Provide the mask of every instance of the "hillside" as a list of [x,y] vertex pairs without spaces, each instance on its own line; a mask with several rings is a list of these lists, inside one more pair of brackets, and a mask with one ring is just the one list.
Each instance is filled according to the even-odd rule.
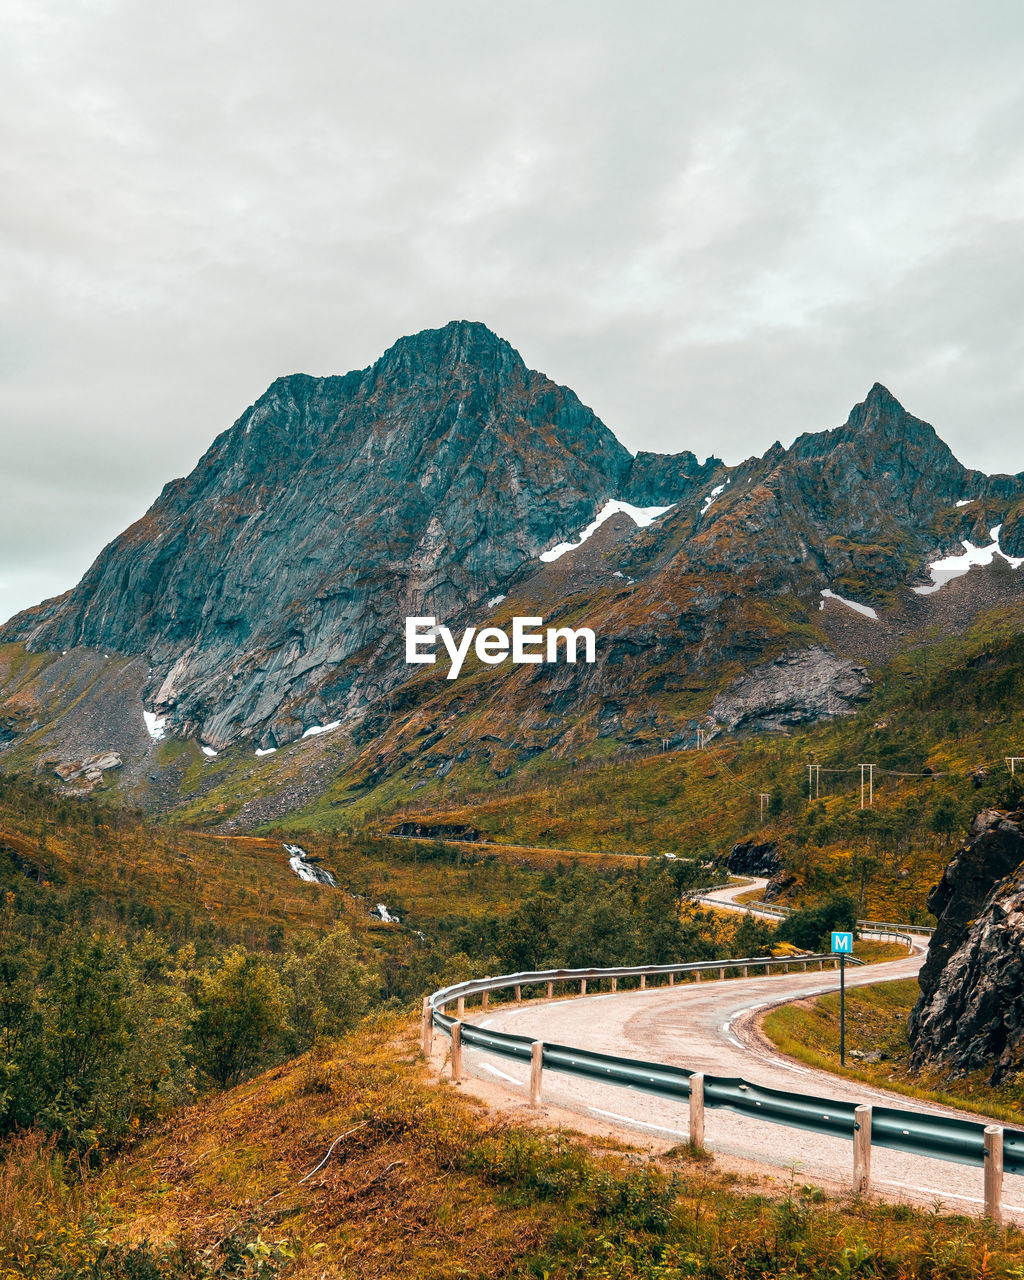
[[69,1187],[39,1145],[27,1141],[10,1151],[0,1184],[0,1265],[14,1274],[189,1278],[207,1276],[417,1278],[546,1276],[553,1280],[690,1276],[702,1280],[785,1275],[808,1280],[828,1275],[1013,1276],[1024,1262],[1024,1241],[1019,1232],[889,1205],[830,1199],[815,1189],[729,1173],[685,1150],[639,1149],[495,1115],[473,1099],[426,1074],[409,1024],[391,1020],[364,1027],[358,1034],[196,1105],[136,1138],[105,1170]]

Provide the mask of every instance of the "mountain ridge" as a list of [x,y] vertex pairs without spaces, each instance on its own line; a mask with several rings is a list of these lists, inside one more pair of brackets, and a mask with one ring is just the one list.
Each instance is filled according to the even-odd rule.
[[[931,426],[911,415],[877,382],[840,427],[803,435],[731,467],[715,457],[628,451],[575,393],[528,367],[512,346],[479,322],[457,321],[399,340],[367,368],[328,378],[296,373],[278,379],[211,444],[190,474],[167,484],[148,512],[103,550],[74,590],[18,615],[0,629],[0,640],[32,654],[101,651],[136,659],[124,715],[152,712],[174,736],[195,738],[212,752],[243,742],[267,752],[334,722],[354,730],[357,748],[392,733],[394,701],[469,726],[497,689],[470,664],[456,691],[405,667],[400,643],[404,616],[431,614],[452,625],[502,620],[502,608],[599,629],[595,667],[500,671],[501,687],[522,724],[539,724],[513,752],[575,751],[598,739],[646,732],[688,742],[731,683],[752,672],[755,687],[778,687],[778,671],[805,672],[812,690],[781,690],[784,705],[753,719],[731,704],[723,722],[777,728],[791,714],[815,716],[828,683],[847,686],[848,658],[833,653],[820,591],[882,607],[904,598],[930,558],[1001,523],[1003,547],[1024,555],[1024,475],[988,477],[963,467]],[[50,685],[15,693],[0,681],[0,716],[8,738],[62,750]],[[640,530],[626,513],[610,518],[585,545],[545,565],[539,555],[579,534],[611,498],[665,513]],[[458,750],[492,768],[491,754],[478,748],[482,725],[467,731]],[[770,664],[806,650],[812,659]],[[94,750],[123,749],[104,740]]]

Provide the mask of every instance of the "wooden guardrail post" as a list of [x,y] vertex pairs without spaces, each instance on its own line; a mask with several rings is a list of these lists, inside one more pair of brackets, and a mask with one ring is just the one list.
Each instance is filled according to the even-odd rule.
[[742,968],[742,974],[745,979],[749,976],[749,966],[745,965]]
[[421,1043],[424,1056],[429,1057],[432,1046],[432,1033],[433,1029],[432,1012],[430,1005],[429,997],[424,997],[422,1007],[421,1030]]
[[536,1108],[541,1107],[542,1097],[543,1049],[543,1042],[533,1042],[531,1049],[530,1096],[530,1106]]
[[867,1195],[870,1190],[871,1162],[872,1110],[871,1105],[860,1105],[855,1108],[855,1125],[853,1141],[854,1173],[854,1190],[856,1194]]
[[1001,1203],[1004,1165],[1003,1152],[1003,1127],[995,1125],[991,1125],[984,1128],[984,1215],[998,1224],[1002,1219]]
[[692,1145],[703,1149],[705,1142],[704,1105],[704,1072],[693,1073],[689,1078],[689,1140]]
[[617,977],[611,977],[611,990],[613,993],[617,991],[618,983]]
[[675,982],[675,972],[669,972],[668,977],[668,986],[674,986]]
[[640,989],[645,991],[646,987],[646,974],[640,974]]
[[553,999],[554,989],[554,982],[550,980],[547,984],[547,996],[549,999]]
[[451,1079],[453,1083],[460,1083],[462,1076],[462,1024],[457,1021],[452,1024],[451,1031]]
[[694,980],[699,983],[702,979],[702,975],[701,970],[698,969],[693,971]]
[[460,1020],[464,1017],[465,1009],[465,1001],[464,996],[459,996],[457,1000],[457,1016]]
[[587,995],[587,978],[580,979],[580,995]]
[[517,1003],[522,1003],[522,992],[520,984],[514,984],[514,993],[515,999]]
[[489,992],[485,990],[482,994],[481,1003],[481,1009],[487,1009],[489,1004]]

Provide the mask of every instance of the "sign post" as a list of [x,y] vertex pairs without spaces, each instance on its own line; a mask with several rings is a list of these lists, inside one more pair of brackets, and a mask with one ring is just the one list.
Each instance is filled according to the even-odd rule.
[[840,976],[840,1059],[841,1065],[845,1065],[845,957],[852,953],[853,936],[852,932],[835,932],[831,933],[831,951],[839,956]]

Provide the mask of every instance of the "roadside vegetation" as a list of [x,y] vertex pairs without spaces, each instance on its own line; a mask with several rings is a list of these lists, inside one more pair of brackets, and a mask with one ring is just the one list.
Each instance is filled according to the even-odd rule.
[[378,1016],[350,1035],[182,1111],[138,1134],[100,1169],[70,1163],[35,1133],[10,1142],[0,1174],[0,1275],[38,1280],[210,1280],[223,1277],[439,1280],[454,1277],[567,1280],[751,1280],[755,1277],[884,1277],[937,1280],[1019,1277],[1024,1269],[1024,1235],[974,1219],[939,1216],[902,1206],[834,1199],[793,1179],[740,1179],[681,1149],[655,1159],[639,1150],[499,1118],[456,1088],[429,1078],[419,1058],[412,1021]]
[[916,978],[846,990],[846,1067],[839,1066],[839,998],[837,993],[781,1007],[769,1013],[761,1024],[766,1035],[785,1053],[815,1067],[924,1100],[971,1111],[1018,1126],[1024,1126],[1024,1081],[1018,1076],[1009,1078],[996,1087],[989,1083],[988,1072],[980,1071],[953,1078],[940,1071],[910,1071],[907,1018],[920,992]]

